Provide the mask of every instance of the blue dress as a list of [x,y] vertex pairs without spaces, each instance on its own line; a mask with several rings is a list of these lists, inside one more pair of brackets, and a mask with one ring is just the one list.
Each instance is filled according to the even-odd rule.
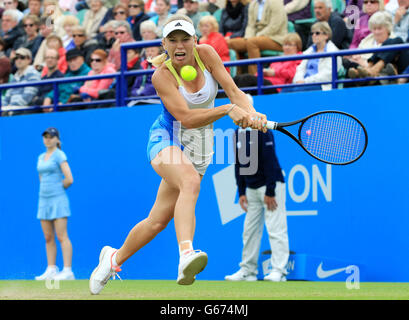
[[69,205],[69,201],[63,186],[63,181],[64,177],[60,166],[67,158],[64,152],[57,148],[51,155],[46,162],[44,159],[46,153],[42,153],[38,158],[37,167],[38,172],[41,176],[38,207],[37,218],[41,220],[52,220],[60,218],[68,217],[71,215]]

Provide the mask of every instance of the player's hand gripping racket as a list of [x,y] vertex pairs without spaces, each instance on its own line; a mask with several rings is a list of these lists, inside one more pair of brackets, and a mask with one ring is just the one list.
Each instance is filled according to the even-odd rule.
[[[302,119],[293,122],[279,123],[272,121],[267,121],[267,128],[280,131],[290,137],[295,141],[309,154],[316,159],[329,164],[342,165],[349,164],[359,159],[365,151],[368,143],[368,138],[366,130],[362,123],[352,115],[338,111],[322,111],[310,115]],[[283,128],[288,127],[300,124],[298,130],[298,138]]]

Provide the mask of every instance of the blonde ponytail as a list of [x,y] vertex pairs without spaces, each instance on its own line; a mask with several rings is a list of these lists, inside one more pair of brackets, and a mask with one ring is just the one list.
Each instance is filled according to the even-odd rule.
[[152,64],[153,66],[157,68],[163,64],[166,61],[167,57],[167,53],[163,53],[155,57],[148,59],[148,62]]

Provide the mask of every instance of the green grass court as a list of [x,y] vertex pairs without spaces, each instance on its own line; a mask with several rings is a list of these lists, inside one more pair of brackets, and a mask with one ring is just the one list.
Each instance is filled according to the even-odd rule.
[[379,299],[386,300],[409,300],[409,283],[370,283],[366,282],[360,283],[360,289],[347,289],[345,282],[320,282],[290,281],[282,283],[274,283],[261,281],[253,282],[197,281],[191,286],[178,286],[175,281],[161,280],[111,280],[99,296],[91,296],[88,289],[88,280],[61,281],[58,288],[47,288],[44,281],[5,281],[0,281],[0,300],[117,300],[235,300],[375,300]]

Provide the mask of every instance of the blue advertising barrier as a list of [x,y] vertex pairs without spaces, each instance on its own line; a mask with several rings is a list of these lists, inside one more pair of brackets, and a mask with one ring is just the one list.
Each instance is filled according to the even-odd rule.
[[[406,122],[409,110],[402,97],[406,97],[407,86],[390,85],[331,91],[268,95],[254,97],[256,109],[267,114],[270,119],[281,122],[294,120],[320,110],[333,109],[345,111],[355,115],[364,123],[368,131],[369,143],[366,153],[359,161],[347,166],[332,166],[320,163],[309,156],[289,138],[279,133],[275,133],[278,157],[286,177],[289,242],[293,253],[289,265],[289,279],[320,280],[341,280],[336,276],[348,275],[345,268],[352,266],[359,268],[360,281],[409,281],[409,232],[409,173],[406,162],[409,151],[409,133]],[[150,105],[131,108],[114,108],[7,117],[0,119],[0,228],[1,264],[0,279],[32,279],[43,272],[46,266],[45,243],[39,222],[36,218],[39,184],[36,166],[38,155],[44,151],[41,134],[49,126],[56,126],[61,131],[62,148],[67,155],[74,177],[74,183],[68,191],[72,214],[67,228],[73,245],[73,269],[78,279],[87,279],[98,262],[99,252],[104,245],[120,246],[133,226],[147,216],[155,198],[160,179],[147,162],[146,149],[149,128],[161,110],[160,106]],[[243,221],[244,215],[238,204],[231,163],[228,159],[229,137],[235,126],[227,116],[215,122],[216,148],[214,163],[209,168],[203,180],[196,213],[197,219],[194,246],[208,252],[210,263],[197,279],[219,280],[236,271],[241,258]],[[178,249],[172,220],[166,229],[125,263],[121,275],[123,279],[177,279]],[[262,251],[270,249],[265,233],[260,247]],[[260,266],[266,261],[268,255],[260,255]],[[57,259],[58,266],[63,267],[60,250]],[[216,105],[225,104],[227,99],[216,100]]]

